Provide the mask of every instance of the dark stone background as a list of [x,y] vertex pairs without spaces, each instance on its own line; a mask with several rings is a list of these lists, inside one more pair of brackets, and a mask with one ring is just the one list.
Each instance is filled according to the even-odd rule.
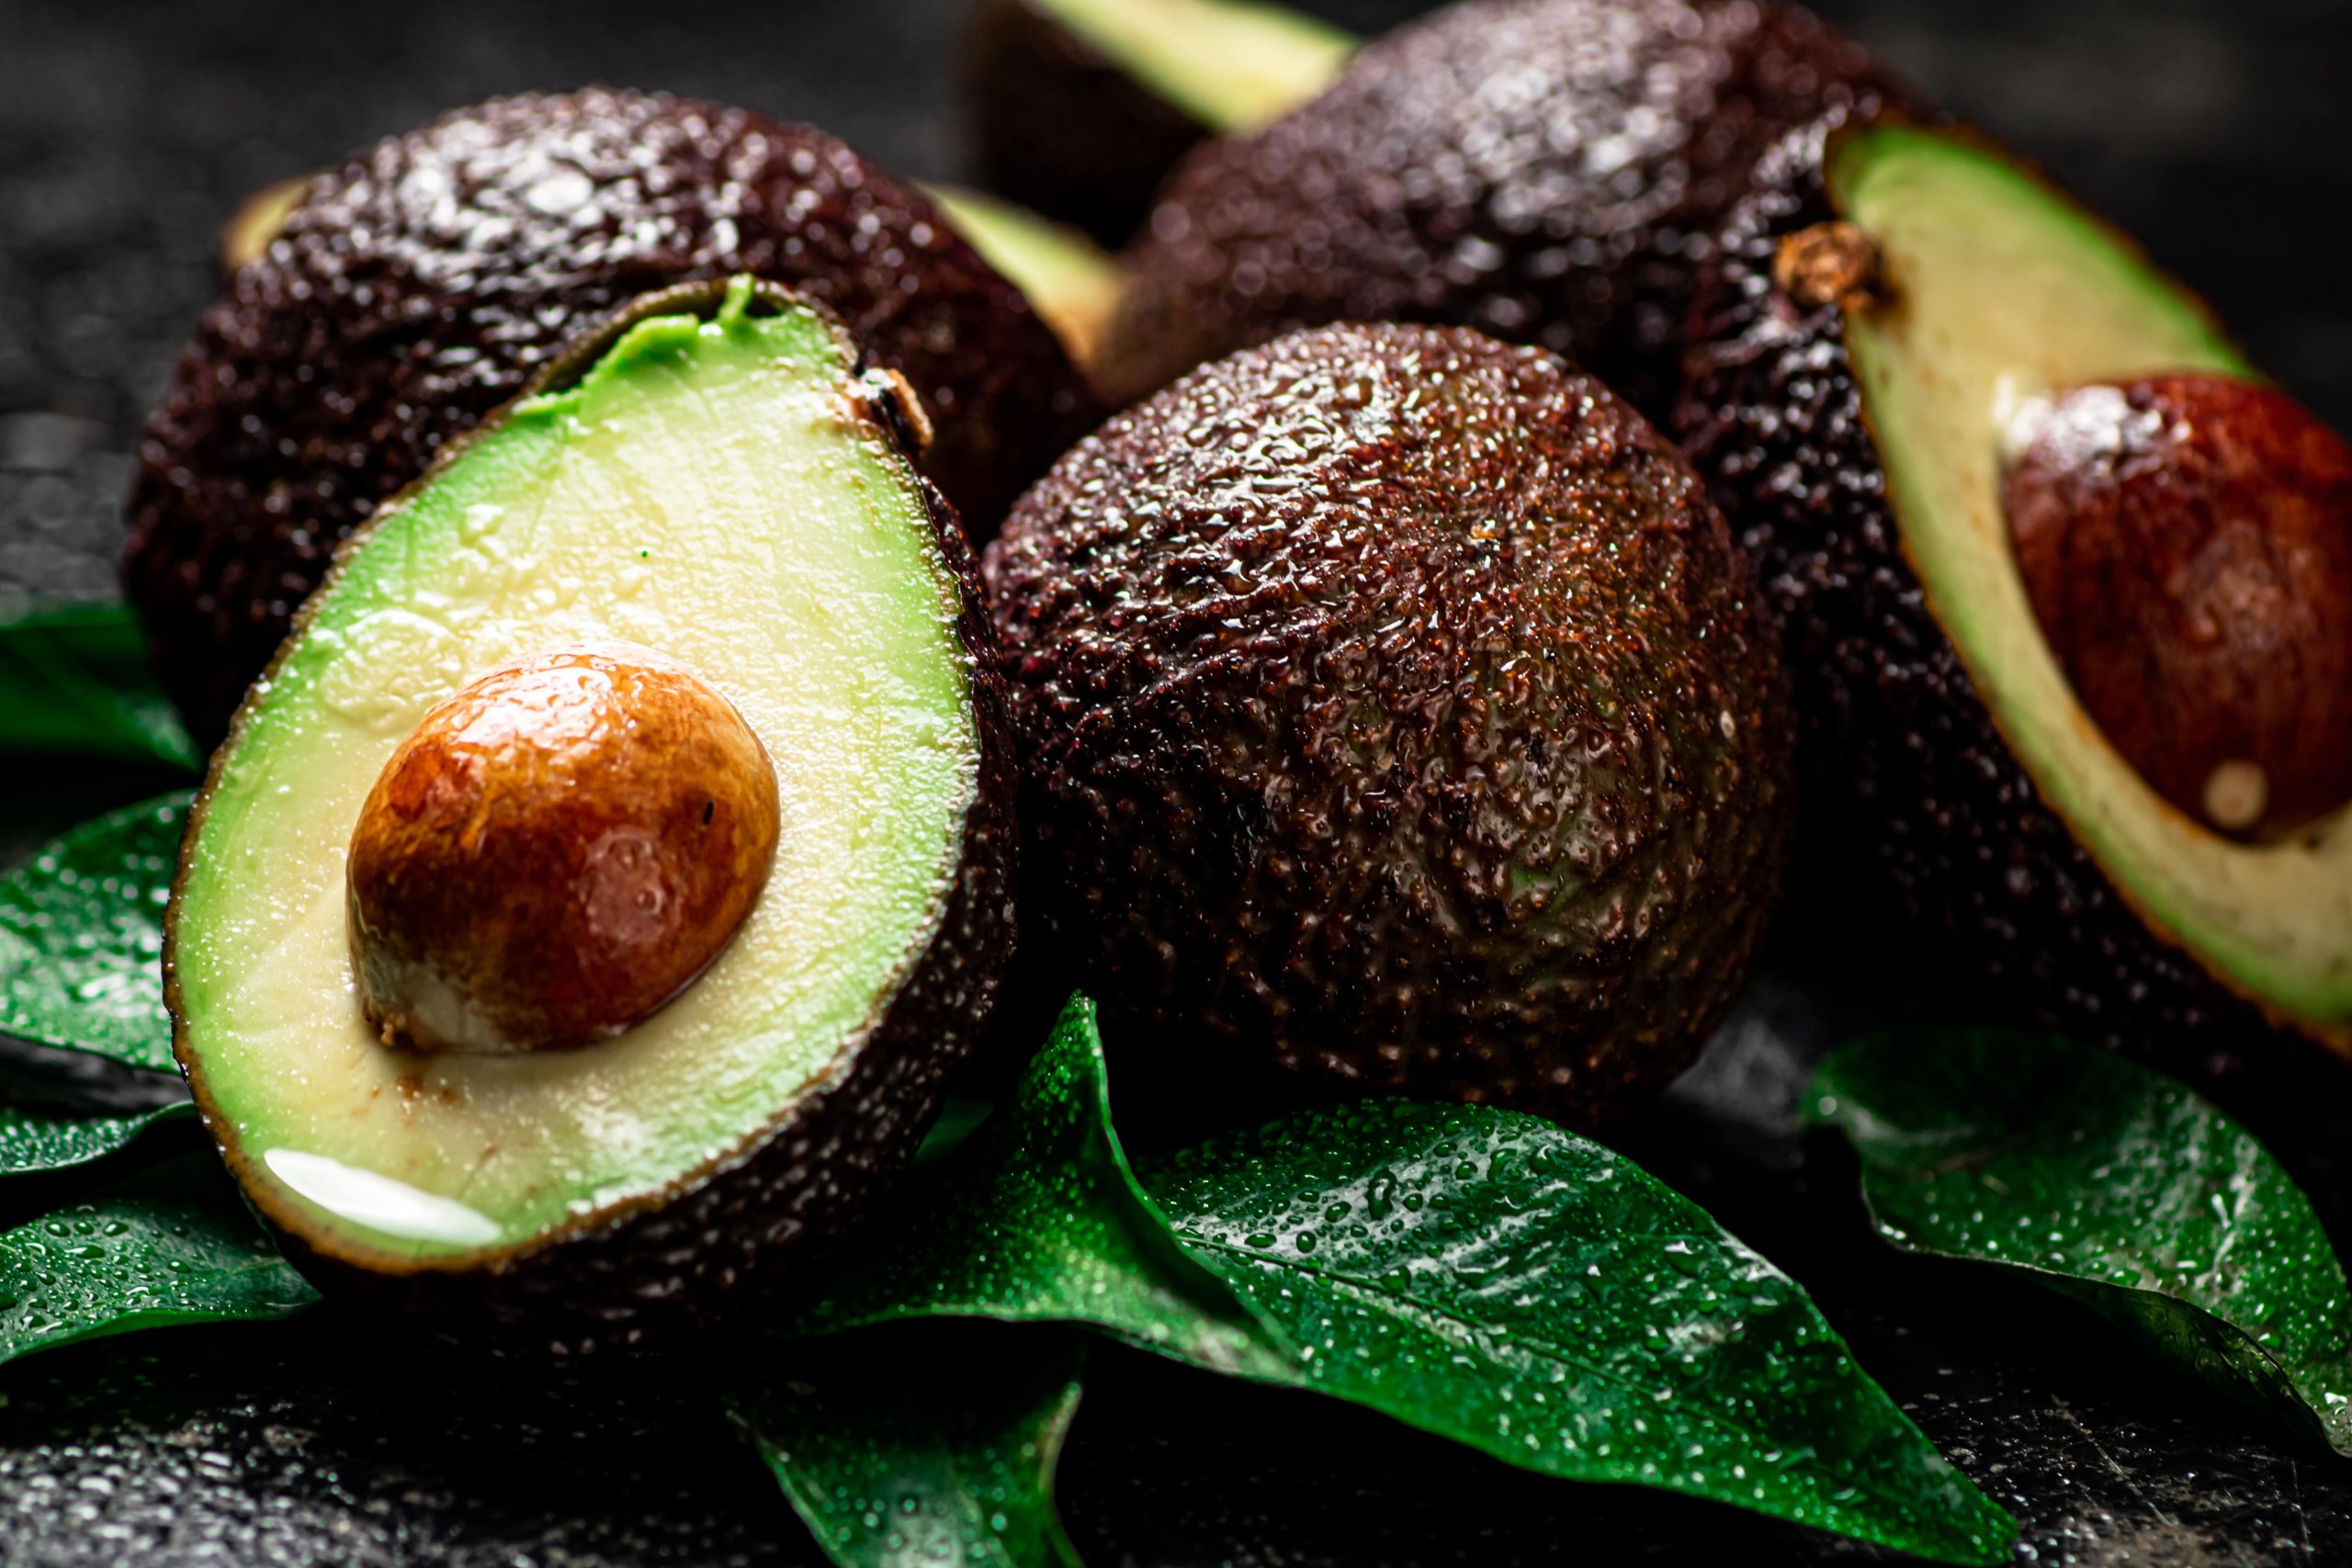
[[[0,2],[0,612],[28,594],[109,592],[119,499],[140,417],[213,283],[213,231],[243,193],[453,105],[502,91],[603,80],[703,94],[820,123],[913,176],[962,174],[948,80],[959,0],[767,0],[760,6],[420,0],[395,6],[267,0],[137,5]],[[332,1310],[294,1327],[136,1337],[45,1356],[0,1375],[0,1562],[41,1563],[726,1564],[816,1561],[788,1507],[721,1421],[696,1414],[644,1438],[630,1396],[605,1393],[555,1409]],[[2342,1461],[2278,1444],[2117,1351],[2097,1323],[2052,1298],[1956,1269],[1897,1260],[1868,1237],[1840,1156],[1797,1138],[1789,1109],[1807,1062],[1891,1007],[1816,958],[1764,980],[1699,1071],[1633,1137],[1638,1155],[1812,1287],[1863,1359],[1953,1459],[2028,1523],[2024,1562],[2143,1565],[2352,1562],[2352,1486]],[[2352,423],[2352,338],[2343,211],[2352,196],[2352,5],[2343,0],[1836,0],[1823,6],[1956,108],[2034,153],[2214,300],[2270,369],[2341,427]],[[1108,1352],[1099,1357],[1063,1481],[1070,1523],[1091,1564],[1803,1563],[1883,1555],[1697,1504],[1537,1481],[1356,1413]],[[153,778],[31,764],[0,773],[0,842],[160,787]],[[1320,0],[1312,7],[1363,28],[1421,9],[1400,0]],[[2324,1170],[2342,1133],[2331,1123],[2305,1154]],[[2322,1186],[2340,1231],[2348,1210]]]

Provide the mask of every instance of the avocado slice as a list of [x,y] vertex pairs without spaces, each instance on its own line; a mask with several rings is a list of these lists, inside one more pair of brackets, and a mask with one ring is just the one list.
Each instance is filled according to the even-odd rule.
[[[2005,519],[2003,477],[2021,416],[2064,388],[2184,372],[2259,379],[2199,301],[2046,180],[1975,134],[1882,119],[1800,133],[1769,160],[1757,194],[1733,221],[1702,302],[1680,426],[1687,448],[1759,549],[1768,584],[1784,611],[1810,732],[1807,763],[1848,835],[1864,822],[1870,858],[1973,969],[2009,982],[2009,1006],[2115,1042],[2193,1057],[2286,1029],[2352,1046],[2352,821],[2341,812],[2277,842],[2248,842],[2219,833],[2160,797],[2086,713],[2029,603]],[[1863,265],[1809,269],[1804,247],[1844,233]]]
[[1747,186],[1755,162],[1786,132],[1836,107],[1912,103],[1912,94],[1861,48],[1796,6],[1698,0],[1466,0],[1392,32],[1357,52],[1328,91],[1262,130],[1203,147],[1170,176],[1129,256],[1131,279],[1098,367],[1105,389],[1121,400],[1150,391],[1194,365],[1300,327],[1335,321],[1402,320],[1463,325],[1545,348],[1581,365],[1655,420],[1670,412],[1698,255]]
[[967,16],[960,69],[966,117],[984,176],[994,190],[1116,245],[1133,233],[1162,176],[1196,143],[1212,136],[1250,132],[1314,96],[1336,77],[1356,40],[1342,30],[1282,6],[1249,0],[978,0]]
[[345,536],[472,424],[521,392],[582,324],[659,287],[745,273],[800,288],[823,303],[911,385],[938,428],[922,463],[969,527],[985,537],[1024,487],[1094,421],[1099,405],[1052,332],[922,195],[825,133],[724,105],[657,94],[591,88],[492,99],[361,150],[310,181],[288,207],[285,190],[253,206],[228,242],[241,256],[270,235],[205,313],[146,429],[131,496],[122,577],[163,682],[199,744],[211,746]]
[[[481,1338],[504,1324],[568,1352],[634,1342],[719,1315],[733,1296],[839,1230],[914,1152],[945,1072],[968,1045],[1009,951],[1010,757],[972,563],[951,513],[915,471],[911,397],[812,301],[742,277],[641,299],[553,366],[531,394],[484,422],[357,536],[243,708],[194,808],[170,911],[165,962],[176,1055],[229,1166],[300,1266]],[[773,759],[783,828],[764,885],[730,943],[666,1008],[599,1043],[505,1055],[391,1049],[363,1020],[345,939],[345,846],[380,769],[425,713],[487,668],[585,637],[655,649],[724,694]]]
[[1633,1110],[1688,1065],[1743,983],[1777,894],[1793,811],[1792,719],[1774,632],[1728,526],[1674,447],[1594,378],[1552,357],[1461,329],[1346,324],[1301,333],[1209,365],[1104,426],[1029,491],[983,558],[1023,755],[1023,949],[1099,999],[1137,1105],[1212,1114],[1384,1092],[1514,1106],[1589,1126]]

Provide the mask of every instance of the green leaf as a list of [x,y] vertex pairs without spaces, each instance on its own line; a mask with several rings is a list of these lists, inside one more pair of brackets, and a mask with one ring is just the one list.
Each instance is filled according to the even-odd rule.
[[1192,1255],[1218,1272],[1300,1346],[1306,1383],[1527,1468],[1572,1480],[1642,1483],[1705,1497],[1883,1544],[1961,1562],[2001,1561],[2016,1534],[2013,1521],[1955,1472],[1863,1371],[1800,1288],[1689,1202],[1616,1154],[1540,1119],[1487,1108],[1442,1107],[1391,1100],[1306,1114],[1138,1169]]
[[141,635],[128,609],[114,602],[51,605],[0,623],[0,751],[79,754],[154,761],[194,770],[203,760],[149,673]]
[[792,1329],[807,1334],[922,1316],[983,1317],[1008,1321],[1085,1323],[1138,1346],[1216,1370],[1282,1382],[1295,1382],[1291,1355],[1216,1276],[1187,1258],[1140,1190],[1113,1132],[1091,1004],[1076,999],[1004,1108],[910,1181],[907,1197],[837,1270],[828,1296]]
[[213,1155],[203,1152],[157,1164],[89,1198],[0,1235],[0,1361],[75,1342],[142,1329],[203,1322],[272,1320],[313,1303],[317,1293],[278,1254],[248,1213]]
[[179,792],[104,816],[74,829],[0,880],[0,1033],[44,1045],[89,1053],[147,1069],[175,1071],[162,976],[163,922],[190,795]]
[[729,1410],[755,1442],[792,1505],[832,1562],[843,1568],[1035,1568],[1079,1563],[1054,1509],[1053,1484],[1058,1457],[1079,1402],[1084,1341],[1065,1330],[974,1325],[979,1333],[939,1332],[945,1325],[878,1330],[804,1348],[763,1386],[731,1396]]
[[2162,1076],[2109,1054],[2053,1038],[1994,1032],[1935,1031],[1868,1041],[1838,1052],[1817,1071],[1807,1095],[1808,1117],[1840,1129],[1860,1155],[1865,1197],[1881,1235],[1904,1250],[1996,1264],[2030,1273],[2118,1323],[2152,1352],[2241,1404],[2352,1456],[2352,1291],[2315,1213],[2286,1171],[2255,1139],[2209,1102]]
[[195,1119],[195,1105],[182,1101],[128,1114],[78,1116],[0,1104],[0,1177],[55,1171],[93,1162],[128,1147],[145,1129],[159,1122]]
[[[865,1247],[854,1277],[808,1324],[935,1314],[1069,1318],[1168,1354],[1345,1398],[1526,1468],[1574,1480],[1641,1483],[1710,1498],[1927,1555],[1980,1563],[2005,1556],[2016,1526],[1946,1462],[1860,1367],[1799,1288],[1632,1163],[1545,1122],[1504,1111],[1385,1102],[1306,1114],[1128,1171],[1105,1121],[1102,1058],[1091,1009],[1074,1003],[1005,1114],[937,1167]],[[1243,1354],[1208,1362],[1192,1350],[1210,1325]]]

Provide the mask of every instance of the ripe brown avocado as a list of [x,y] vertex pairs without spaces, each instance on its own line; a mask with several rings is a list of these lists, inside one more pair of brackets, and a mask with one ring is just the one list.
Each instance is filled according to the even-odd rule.
[[924,468],[983,536],[1019,492],[1094,419],[1092,397],[1048,328],[925,198],[825,134],[738,109],[656,95],[592,88],[564,96],[516,96],[455,112],[410,135],[387,139],[311,181],[258,258],[234,273],[181,357],[168,397],[149,424],[132,491],[124,586],[147,631],[158,672],[200,742],[212,743],[342,540],[387,497],[417,478],[441,446],[519,392],[578,330],[632,297],[674,283],[746,272],[799,288],[831,309],[914,386],[939,429]]
[[[2075,681],[2154,651],[2168,634],[2143,618],[2209,600],[2193,581],[2120,597],[2073,632],[2113,645],[2055,647],[2034,611],[2031,590],[2083,586],[2017,558],[2049,503],[2079,510],[2098,492],[2043,472],[2049,413],[2086,385],[2260,380],[2196,299],[2030,168],[1974,134],[1858,119],[1793,134],[1759,166],[1756,191],[1732,219],[1700,295],[1678,434],[1751,549],[1785,630],[1801,717],[1809,825],[1799,863],[1822,869],[1824,908],[1857,920],[1889,900],[1913,916],[1922,953],[1956,969],[1977,1012],[2034,1020],[2194,1071],[2232,1071],[2304,1036],[2341,1049],[2352,1039],[2352,886],[2342,809],[2268,842],[2242,842],[2165,794],[2097,723]],[[2158,508],[2214,488],[2178,477],[2102,501],[2114,513],[2075,540],[2083,552],[2130,507],[2136,571],[2154,570],[2151,539],[2226,536],[2198,517],[2155,518]],[[2337,623],[2310,647],[2342,646],[2348,598],[2323,573],[2305,607]],[[2188,725],[2218,705],[2185,688],[2168,694],[2167,724]],[[2207,408],[2265,410],[2269,399],[2207,395]],[[2177,552],[2199,572],[2226,562],[2202,548]],[[2199,661],[2179,660],[2162,679],[2187,679]]]
[[1687,1065],[1741,983],[1776,893],[1791,817],[1791,721],[1772,635],[1725,525],[1674,448],[1600,384],[1548,355],[1457,329],[1342,325],[1299,333],[1204,367],[1086,439],[1025,497],[983,557],[992,611],[1004,642],[1023,766],[1025,947],[1074,963],[1136,1082],[1204,1083],[1234,1100],[1400,1093],[1519,1106],[1586,1126],[1638,1103]]
[[[479,423],[356,535],[239,713],[193,808],[166,920],[164,971],[175,1054],[226,1163],[293,1263],[326,1289],[461,1345],[536,1358],[637,1351],[710,1325],[795,1279],[904,1168],[991,1003],[1011,950],[1013,759],[1006,703],[973,558],[951,509],[914,468],[920,435],[899,384],[832,318],[807,299],[745,277],[649,295],[556,359],[524,398]],[[616,869],[636,918],[649,876],[681,898],[715,877],[752,907],[653,923],[640,962],[693,961],[684,987],[550,1032],[581,1000],[578,957],[511,949],[491,968],[462,950],[514,935],[513,914],[560,924],[571,901],[603,902]],[[420,958],[511,1029],[423,1053],[368,1017],[355,972],[402,933],[432,941]],[[472,833],[377,843],[356,878],[345,839],[371,828],[379,780],[422,750],[443,761],[420,804],[468,811]],[[597,710],[514,734],[514,696],[535,707],[553,667]],[[780,806],[781,831],[746,857],[725,818]],[[662,718],[683,670],[717,697]],[[582,720],[592,734],[631,725],[630,744],[581,755]],[[390,872],[430,907],[350,886]],[[632,820],[662,830],[648,855],[616,841]],[[589,678],[661,666],[653,689]],[[448,731],[452,696],[483,721]]]
[[1256,134],[1200,148],[1172,175],[1132,254],[1133,277],[1101,367],[1107,389],[1125,397],[1146,392],[1198,362],[1300,326],[1338,320],[1449,321],[1542,346],[1577,361],[1656,419],[1670,409],[1697,252],[1747,187],[1754,162],[1788,130],[1836,106],[1905,101],[1907,96],[1869,55],[1802,9],[1717,0],[1467,0],[1365,47],[1325,95]]

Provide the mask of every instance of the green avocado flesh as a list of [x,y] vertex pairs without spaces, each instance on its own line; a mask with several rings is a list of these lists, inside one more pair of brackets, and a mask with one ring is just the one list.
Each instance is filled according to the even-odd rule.
[[[180,1056],[245,1188],[270,1216],[329,1255],[371,1267],[472,1259],[652,1196],[725,1160],[837,1075],[937,927],[980,773],[969,668],[955,626],[960,599],[912,468],[878,422],[838,329],[797,304],[756,316],[740,282],[715,318],[662,314],[632,325],[576,385],[518,403],[378,520],[325,587],[222,753],[183,859],[171,957]],[[735,703],[775,765],[784,825],[771,879],[729,946],[675,1001],[606,1043],[528,1056],[404,1055],[379,1045],[362,1020],[345,943],[345,852],[362,802],[391,750],[430,707],[486,671],[553,644],[610,636],[676,658]]]
[[1031,0],[1032,4],[1155,92],[1217,134],[1253,130],[1314,97],[1337,76],[1357,40],[1327,24],[1280,6],[1237,0]]
[[2109,743],[2079,703],[2041,631],[2012,555],[2000,489],[2007,433],[2033,400],[2063,387],[2165,371],[2201,371],[2259,378],[2195,299],[2103,226],[2001,155],[1963,140],[1908,127],[1883,126],[1849,134],[1832,150],[1827,172],[1832,200],[1880,249],[1886,299],[1849,313],[1846,338],[1910,561],[1976,689],[2047,801],[2141,914],[2239,990],[2308,1027],[2332,1032],[2352,1023],[2352,817],[2342,813],[2285,841],[2252,845],[2220,837],[2164,802]]

